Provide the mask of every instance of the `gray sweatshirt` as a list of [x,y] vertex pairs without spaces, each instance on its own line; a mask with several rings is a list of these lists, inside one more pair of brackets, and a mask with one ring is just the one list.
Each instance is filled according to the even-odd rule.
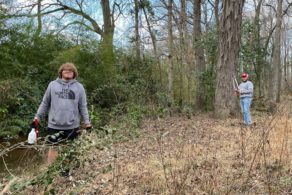
[[39,119],[44,117],[49,110],[48,127],[55,129],[65,130],[77,128],[80,126],[80,114],[83,120],[86,124],[89,123],[89,117],[87,107],[87,103],[85,91],[83,85],[74,79],[66,82],[59,78],[55,80],[50,82],[47,89],[45,93],[42,101],[38,109],[36,116]]
[[247,97],[253,97],[253,83],[250,81],[245,81],[247,82],[242,82],[239,86],[239,88],[240,98]]

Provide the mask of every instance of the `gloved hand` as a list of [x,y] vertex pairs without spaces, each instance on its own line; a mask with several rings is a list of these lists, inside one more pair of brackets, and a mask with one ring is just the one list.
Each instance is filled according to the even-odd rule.
[[32,123],[31,124],[31,128],[36,128],[37,129],[40,125],[40,120],[36,117],[34,117],[34,119]]
[[85,133],[85,134],[89,132],[90,133],[92,129],[92,125],[89,123],[83,123],[80,128],[77,132],[81,134]]
[[85,124],[85,129],[88,130],[92,129],[92,125],[89,123],[87,124]]
[[33,121],[39,123],[41,121],[36,117],[35,116]]
[[235,88],[233,90],[233,95],[235,96],[239,94],[239,89]]

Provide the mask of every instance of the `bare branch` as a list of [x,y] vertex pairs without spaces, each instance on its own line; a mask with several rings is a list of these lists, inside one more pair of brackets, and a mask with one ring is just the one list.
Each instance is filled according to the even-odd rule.
[[287,12],[288,12],[289,9],[292,4],[292,2],[288,2],[288,0],[286,0],[287,4],[288,4],[287,8],[283,11],[282,17],[287,14],[289,16]]
[[[27,17],[29,18],[38,16],[38,14],[17,14],[15,15],[6,15],[5,18],[16,18],[23,17]],[[49,10],[51,11],[41,13],[41,16],[56,12],[63,10],[65,9],[63,8],[57,8],[59,9]]]
[[[62,16],[63,18],[66,14],[70,13],[81,16],[91,23],[91,24],[93,28],[92,28],[87,25],[86,28],[92,30],[98,34],[102,36],[103,36],[103,32],[102,30],[95,20],[89,16],[89,15],[82,11],[82,7],[83,1],[81,1],[78,5],[80,9],[81,10],[78,10],[72,7],[70,7],[57,0],[57,3],[53,3],[49,4],[49,3],[43,5],[45,6],[42,10],[41,16],[46,15],[57,12],[62,11],[66,12]],[[29,17],[29,18],[38,16],[38,14],[31,14],[32,11],[34,6],[36,6],[36,4],[30,4],[29,6],[25,6],[25,7],[29,7],[31,8],[28,13],[24,14],[18,14],[16,11],[16,14],[7,15],[4,17],[9,18],[13,18],[25,17]],[[51,10],[48,10],[48,9],[53,7],[56,6],[56,8]],[[44,11],[47,10],[49,11]],[[67,10],[68,12],[65,11]]]
[[[65,10],[64,8],[60,8],[52,10],[45,12],[44,12],[40,15],[48,15],[48,14],[60,11]],[[37,15],[35,14],[34,14],[29,17],[34,17]]]
[[276,11],[276,9],[273,5],[269,4],[265,4],[263,5],[271,8],[272,8],[275,13]]
[[214,3],[209,0],[208,1],[209,3],[214,9],[215,7]]
[[275,29],[276,29],[276,25],[274,25],[274,26],[269,33],[269,34],[264,47],[265,48],[265,52],[267,52],[267,49],[270,42],[270,40],[272,37],[272,35]]
[[81,11],[82,11],[82,8],[83,0],[80,2],[77,1],[79,0],[75,0],[76,3]]
[[[283,12],[281,16],[282,18],[284,15],[288,15],[288,11],[290,7],[292,4],[292,2],[290,2],[287,0],[286,1],[288,5],[287,7]],[[269,4],[265,4],[263,5],[271,8],[272,8],[275,13],[276,11],[276,9],[273,5]]]
[[44,4],[43,3],[41,12],[45,12],[45,11],[50,9],[52,6],[54,10],[55,9],[60,6],[58,5],[60,4]]
[[71,11],[70,12],[83,17],[91,23],[93,27],[94,31],[95,32],[100,35],[103,36],[103,32],[102,30],[95,20],[85,13],[79,10],[77,10],[73,8],[63,4],[61,4],[59,5],[63,7],[63,9],[67,10]]
[[78,21],[74,21],[70,23],[69,23],[63,27],[63,28],[59,30],[60,32],[64,30],[70,26],[73,25],[78,24],[82,26],[87,27],[85,28],[93,32],[95,32],[95,30],[91,27],[83,22]]
[[[5,166],[5,168],[10,175],[15,178],[15,175],[11,173],[7,166],[7,165],[3,156],[1,156],[3,161],[3,163]],[[1,194],[2,194],[2,193],[1,192]]]
[[[122,16],[122,10],[121,12],[120,4],[119,4],[116,2],[114,2],[112,10],[112,15],[111,13],[112,17],[112,20],[114,24],[115,22],[119,17],[121,14]],[[114,18],[115,8],[117,7],[119,11],[119,12],[116,18]]]

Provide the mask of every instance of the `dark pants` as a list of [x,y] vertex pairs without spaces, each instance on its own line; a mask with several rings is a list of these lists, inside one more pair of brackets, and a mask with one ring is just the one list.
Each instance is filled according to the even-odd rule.
[[78,137],[79,133],[77,132],[79,129],[79,128],[64,130],[57,129],[53,129],[48,127],[48,133],[50,136],[48,137],[48,141],[52,143],[58,143],[62,141],[71,140],[72,140]]

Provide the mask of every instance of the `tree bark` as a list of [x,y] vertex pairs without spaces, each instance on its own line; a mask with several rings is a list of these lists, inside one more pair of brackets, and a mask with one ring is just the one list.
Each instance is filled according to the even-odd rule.
[[105,82],[113,82],[110,80],[115,80],[115,75],[116,71],[114,65],[114,58],[113,43],[114,27],[115,29],[113,15],[110,8],[109,0],[101,0],[102,11],[103,15],[103,30],[101,44],[101,52],[102,64],[101,71],[103,71],[104,78],[103,78]]
[[[194,22],[193,37],[194,43],[193,41],[195,57],[195,62],[197,73],[197,75],[201,75],[205,70],[205,66],[204,51],[202,47],[201,47],[199,43],[201,40],[201,34],[202,36],[201,29],[201,0],[194,0],[193,15],[194,13]],[[199,83],[197,86],[197,91],[196,104],[198,108],[202,108],[204,100],[203,86]]]
[[[104,25],[103,24],[104,32],[104,36],[107,35],[109,40],[110,42],[111,40],[111,46],[113,41],[114,27],[114,17],[112,13],[111,12],[109,1],[110,0],[101,0],[102,11],[103,15],[103,19]],[[105,40],[106,38],[102,36]]]
[[169,60],[168,69],[168,93],[169,99],[171,106],[172,107],[174,103],[174,97],[173,80],[173,37],[172,20],[172,14],[173,0],[168,0],[168,8],[167,6],[168,14],[168,48],[169,52],[168,56]]
[[134,10],[135,17],[134,22],[135,20],[135,48],[136,58],[139,62],[140,60],[140,44],[139,27],[139,0],[134,0],[134,6],[135,4],[134,8],[135,12]]
[[[255,18],[254,19],[255,31],[253,34],[253,39],[252,37],[253,42],[252,41],[253,47],[257,53],[256,58],[256,64],[254,64],[254,68],[257,79],[258,83],[257,81],[258,87],[257,85],[258,93],[259,97],[261,97],[263,93],[263,83],[262,85],[263,68],[264,64],[263,59],[262,47],[260,37],[260,29],[261,31],[260,24],[260,13],[263,0],[259,0],[258,4],[256,6]],[[256,44],[254,44],[255,41]]]
[[[186,23],[186,19],[187,21],[186,14],[186,0],[180,0],[180,7],[178,28],[179,34],[179,53],[178,57],[179,65],[179,95],[178,99],[179,97],[178,103],[179,101],[179,106],[182,107],[185,95],[184,94],[185,90],[184,89],[184,79],[185,75],[190,78],[190,77],[189,73],[185,74],[186,64],[186,53],[187,49],[186,36],[187,33],[186,28],[187,30]],[[190,79],[188,79],[187,88],[188,88],[187,93],[188,93],[186,97],[190,97],[189,91],[190,85]],[[188,101],[190,101],[188,98]]]
[[153,52],[159,69],[159,76],[160,84],[162,87],[162,69],[158,54],[157,49],[157,43],[156,36],[152,29],[150,22],[150,18],[149,20],[145,7],[143,6],[142,8],[145,18],[147,25],[148,30],[150,35],[153,48]]
[[[205,26],[205,30],[207,33],[210,29],[209,23],[208,12],[209,12],[207,3],[203,3],[203,5],[201,2],[202,8],[203,6],[204,20]],[[196,0],[194,0],[194,5],[193,9],[195,9],[195,6]]]
[[289,85],[287,76],[287,72],[288,68],[287,70],[288,62],[287,62],[288,60],[289,48],[287,43],[289,43],[287,39],[287,29],[285,29],[285,33],[283,37],[285,37],[285,40],[283,41],[284,57],[283,67],[284,71],[284,76],[283,74],[284,78],[285,85],[286,87],[284,88],[289,90]]
[[274,37],[274,48],[272,60],[271,75],[271,79],[269,95],[271,102],[280,102],[280,96],[281,84],[280,80],[281,68],[281,34],[282,14],[282,6],[283,0],[278,0],[276,16],[276,25]]
[[214,108],[214,116],[217,118],[226,118],[237,111],[236,106],[236,99],[232,94],[233,87],[232,86],[232,76],[236,74],[236,69],[239,63],[239,55],[241,34],[242,12],[244,0],[223,0],[223,12],[220,18],[219,43],[219,52],[217,68],[215,97]]
[[42,29],[42,23],[41,8],[41,1],[43,0],[38,0],[37,5],[37,17],[38,25],[37,30],[35,34],[35,38],[38,38],[40,36]]
[[215,8],[214,6],[215,12],[215,16],[217,31],[219,28],[219,0],[215,0]]

